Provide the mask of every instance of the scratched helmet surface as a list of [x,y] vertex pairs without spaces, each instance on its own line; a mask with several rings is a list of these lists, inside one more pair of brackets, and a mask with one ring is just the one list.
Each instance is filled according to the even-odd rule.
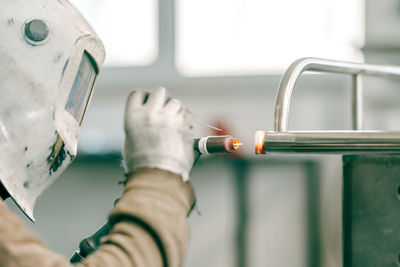
[[97,35],[77,10],[67,0],[0,0],[0,25],[0,180],[13,199],[29,218],[33,220],[33,208],[38,198],[66,168],[76,156],[78,138],[82,122],[93,91],[95,81],[105,57],[104,47]]

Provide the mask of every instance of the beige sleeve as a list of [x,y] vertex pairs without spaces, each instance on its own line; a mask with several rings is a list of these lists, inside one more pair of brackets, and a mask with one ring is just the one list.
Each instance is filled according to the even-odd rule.
[[[189,236],[186,217],[194,201],[194,195],[191,185],[183,182],[179,176],[166,171],[151,168],[138,171],[130,176],[127,182],[123,196],[112,211],[110,215],[110,222],[112,226],[111,233],[103,238],[99,249],[88,257],[83,263],[74,266],[98,267],[103,266],[118,266],[122,267],[129,266],[160,266],[177,267],[182,266],[188,243]],[[53,266],[51,267],[71,266],[66,259],[48,250],[35,234],[29,231],[21,221],[7,209],[4,203],[0,203],[0,266],[13,267]]]

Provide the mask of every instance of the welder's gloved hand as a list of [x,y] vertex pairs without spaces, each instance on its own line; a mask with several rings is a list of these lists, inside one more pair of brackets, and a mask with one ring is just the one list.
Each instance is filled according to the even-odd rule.
[[181,106],[181,101],[174,99],[167,99],[165,88],[159,88],[150,93],[140,90],[136,90],[131,93],[128,98],[125,113],[125,131],[126,135],[125,146],[123,155],[125,164],[126,171],[130,172],[143,167],[151,167],[166,170],[181,175],[184,181],[189,180],[189,174],[194,162],[193,135],[193,117],[191,112]]

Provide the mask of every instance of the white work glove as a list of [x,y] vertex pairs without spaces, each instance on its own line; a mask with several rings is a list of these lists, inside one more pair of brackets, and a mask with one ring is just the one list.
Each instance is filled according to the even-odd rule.
[[180,101],[175,99],[167,99],[165,88],[159,88],[150,93],[140,90],[135,90],[129,95],[126,106],[125,115],[125,131],[126,135],[124,152],[123,154],[126,171],[129,172],[141,167],[151,167],[166,170],[181,175],[184,182],[189,179],[189,174],[194,162],[193,135],[193,118],[192,114],[189,110],[182,108]]

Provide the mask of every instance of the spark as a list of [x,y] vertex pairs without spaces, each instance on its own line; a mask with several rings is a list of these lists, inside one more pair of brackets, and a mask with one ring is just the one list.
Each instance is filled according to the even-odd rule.
[[243,143],[240,143],[239,140],[235,139],[233,141],[233,147],[236,151],[237,150],[240,148],[241,145],[242,147]]

